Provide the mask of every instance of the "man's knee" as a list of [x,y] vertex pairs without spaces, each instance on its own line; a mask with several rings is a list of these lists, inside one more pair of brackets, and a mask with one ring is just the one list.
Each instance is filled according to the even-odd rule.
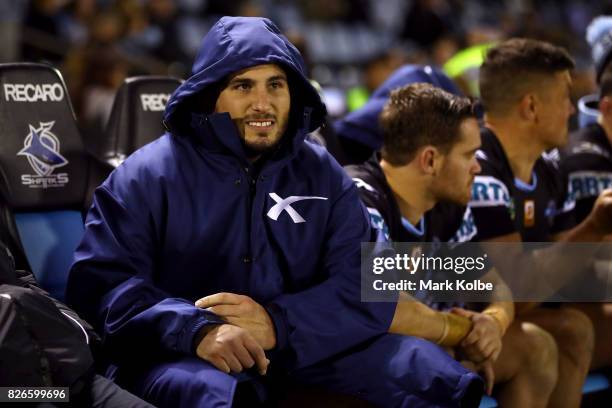
[[394,356],[389,359],[386,369],[382,374],[389,376],[387,380],[395,383],[398,387],[395,391],[400,395],[403,391],[405,400],[410,393],[431,398],[431,402],[446,404],[457,404],[461,401],[479,400],[482,392],[482,380],[474,373],[468,370],[456,361],[440,347],[428,341],[418,338],[401,336],[398,341]]
[[479,400],[482,393],[482,381],[475,373],[468,371],[437,345],[419,338],[392,334],[386,334],[370,342],[360,350],[336,359],[300,370],[297,381],[313,385],[322,385],[331,391],[357,396],[379,406],[450,405],[459,405],[460,401]]
[[553,334],[557,343],[560,354],[567,356],[580,368],[584,369],[588,369],[591,360],[594,347],[594,331],[593,324],[586,314],[573,308],[566,307],[559,309],[557,318],[555,322]]
[[538,387],[545,387],[554,388],[558,377],[558,349],[556,341],[552,335],[535,324],[528,322],[521,322],[521,337],[518,343],[518,349],[519,353],[516,357],[521,360],[520,368],[526,370],[529,377],[533,380],[533,384]]
[[185,358],[173,363],[163,363],[155,366],[143,374],[139,374],[132,389],[134,393],[160,407],[189,406],[231,406],[235,389],[237,382],[236,378],[217,369],[206,362],[194,357],[195,358]]
[[153,406],[124,389],[119,386],[115,383],[99,375],[95,375],[87,385],[88,388],[84,390],[73,400],[71,394],[71,402],[73,406],[91,406],[99,408],[112,408],[116,407],[135,408],[154,408]]

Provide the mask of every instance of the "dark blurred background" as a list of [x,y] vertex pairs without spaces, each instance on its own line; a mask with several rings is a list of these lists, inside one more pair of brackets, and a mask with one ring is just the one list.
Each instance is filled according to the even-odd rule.
[[264,16],[271,18],[302,51],[313,79],[321,84],[330,114],[337,117],[361,105],[372,91],[396,68],[407,62],[434,64],[443,67],[459,84],[466,93],[476,94],[476,75],[483,49],[496,41],[512,36],[524,36],[547,40],[567,48],[576,60],[574,98],[593,92],[595,88],[589,48],[585,40],[585,29],[594,16],[612,13],[612,1],[542,0],[243,0],[1,0],[0,5],[0,62],[32,61],[49,63],[59,68],[65,77],[80,123],[103,122],[108,116],[116,90],[126,76],[145,74],[169,75],[186,78],[202,37],[219,17],[225,15]]

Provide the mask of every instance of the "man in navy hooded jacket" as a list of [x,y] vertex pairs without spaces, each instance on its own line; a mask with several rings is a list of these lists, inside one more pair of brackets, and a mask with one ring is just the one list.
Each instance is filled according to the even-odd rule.
[[428,65],[422,65],[406,64],[396,70],[377,88],[364,106],[348,114],[334,123],[334,130],[337,137],[344,149],[343,165],[356,164],[361,164],[370,158],[373,154],[381,149],[383,145],[382,131],[379,125],[379,117],[393,90],[406,85],[419,82],[428,83],[456,95],[461,95],[460,90],[449,77],[439,69]]
[[305,134],[319,126],[326,111],[318,95],[305,78],[302,57],[268,19],[224,17],[205,36],[191,76],[176,90],[165,109],[166,134],[133,154],[97,190],[86,223],[85,235],[77,250],[67,293],[69,301],[97,327],[116,368],[115,379],[157,406],[230,406],[237,382],[247,379],[257,383],[269,368],[290,374],[296,381],[320,385],[332,391],[356,395],[383,406],[458,405],[482,386],[479,378],[456,363],[437,346],[415,338],[385,334],[393,316],[395,303],[360,303],[360,242],[371,240],[368,220],[351,180],[324,149],[304,141]]

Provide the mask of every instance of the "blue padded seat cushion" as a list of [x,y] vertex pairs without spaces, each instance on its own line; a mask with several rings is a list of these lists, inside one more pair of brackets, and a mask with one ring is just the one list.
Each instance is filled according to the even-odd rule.
[[69,271],[73,258],[74,252],[82,237],[84,230],[81,212],[74,210],[67,210],[63,211],[33,212],[15,213],[15,220],[25,252],[34,274],[41,286],[59,300],[63,300]]

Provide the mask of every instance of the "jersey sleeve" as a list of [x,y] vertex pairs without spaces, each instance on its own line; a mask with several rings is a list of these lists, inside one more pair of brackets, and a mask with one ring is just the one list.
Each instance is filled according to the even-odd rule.
[[558,168],[559,188],[560,188],[557,199],[557,209],[551,229],[551,233],[554,234],[570,229],[577,225],[577,210],[575,198],[569,187],[568,179]]
[[593,154],[583,153],[573,154],[571,153],[563,157],[561,163],[561,169],[564,175],[568,180],[568,188],[570,197],[575,201],[575,221],[579,223],[583,221],[589,214],[599,194],[604,190],[608,188],[612,188],[612,165],[607,159],[599,154]]
[[467,206],[463,212],[462,218],[458,228],[451,237],[448,242],[452,244],[460,244],[465,242],[469,242],[475,239],[478,233],[478,230],[476,226],[473,213],[471,207]]
[[469,204],[473,217],[474,225],[478,232],[477,235],[478,240],[486,240],[513,233],[517,231],[514,221],[515,216],[513,200],[510,193],[511,189],[504,180],[508,178],[487,159],[480,155],[478,157],[481,168],[481,172],[475,178],[472,187],[472,196]]
[[367,210],[371,226],[372,227],[376,242],[390,242],[390,230],[385,215],[386,215],[385,206],[380,199],[379,195],[373,187],[362,179],[358,177],[353,177],[353,180],[357,188],[360,198]]

